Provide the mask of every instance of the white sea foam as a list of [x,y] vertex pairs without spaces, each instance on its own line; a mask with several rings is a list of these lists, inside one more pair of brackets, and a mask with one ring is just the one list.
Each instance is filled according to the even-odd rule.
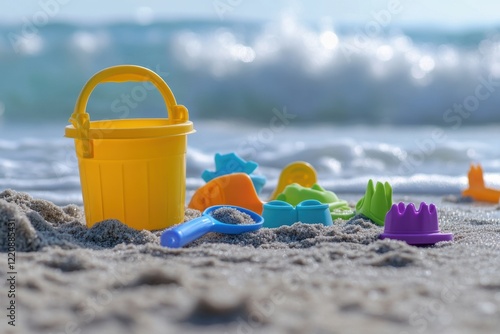
[[[370,177],[376,181],[388,181],[393,187],[396,195],[406,193],[436,195],[458,194],[467,186],[467,173],[471,162],[481,163],[485,171],[485,181],[488,186],[500,189],[500,151],[494,139],[498,132],[498,127],[465,128],[454,132],[448,131],[446,139],[441,142],[430,142],[431,135],[435,128],[414,127],[406,128],[391,127],[375,128],[355,126],[332,127],[323,125],[309,126],[290,126],[273,135],[272,141],[260,142],[251,140],[265,127],[231,123],[209,122],[202,120],[195,120],[196,133],[188,136],[187,164],[187,200],[194,190],[204,184],[200,174],[206,169],[215,170],[214,153],[236,152],[244,158],[259,163],[258,173],[265,175],[267,179],[262,195],[264,199],[274,189],[280,172],[288,163],[300,160],[309,162],[318,171],[319,184],[338,193],[362,194]],[[16,131],[18,139],[0,138],[0,189],[11,188],[45,198],[59,204],[76,203],[81,204],[79,173],[72,140],[54,135],[63,131],[62,127],[39,128],[35,138],[33,132],[20,126]]]

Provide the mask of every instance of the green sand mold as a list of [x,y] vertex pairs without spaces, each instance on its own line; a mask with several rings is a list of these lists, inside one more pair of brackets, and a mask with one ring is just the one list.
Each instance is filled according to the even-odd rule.
[[356,213],[360,214],[373,221],[377,225],[384,226],[385,217],[392,205],[392,188],[388,182],[383,183],[377,182],[375,187],[372,179],[369,179],[365,194],[358,202],[356,205]]
[[311,188],[302,186],[294,182],[293,184],[289,185],[278,195],[276,199],[286,202],[296,207],[301,202],[307,200],[317,200],[322,203],[328,204],[330,213],[333,220],[340,218],[347,220],[355,215],[355,213],[348,205],[347,201],[339,199],[335,193],[326,190],[316,183]]

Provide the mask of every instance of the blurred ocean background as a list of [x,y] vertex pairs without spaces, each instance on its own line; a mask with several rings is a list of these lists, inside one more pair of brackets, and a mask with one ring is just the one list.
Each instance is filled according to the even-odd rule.
[[[140,7],[134,20],[101,20],[93,22],[48,19],[44,24],[32,14],[23,21],[0,21],[0,190],[11,188],[62,204],[81,203],[79,177],[72,141],[63,137],[64,129],[82,87],[93,74],[106,67],[121,64],[143,65],[159,73],[170,86],[178,102],[188,108],[197,132],[188,138],[187,167],[188,196],[203,183],[200,176],[203,169],[214,169],[213,154],[233,151],[260,164],[258,171],[268,178],[264,192],[272,192],[280,171],[286,164],[299,160],[309,161],[318,171],[320,184],[339,193],[362,193],[369,178],[391,182],[395,192],[442,195],[459,193],[467,185],[466,175],[471,162],[482,163],[488,186],[500,188],[500,24],[470,25],[401,24],[383,1],[357,23],[338,22],[325,12],[316,20],[301,18],[300,14],[283,12],[272,19],[239,19],[230,15],[183,19],[177,18],[153,19],[155,9]],[[162,117],[166,114],[160,95],[147,84],[102,84],[94,91],[87,109],[92,119]]]

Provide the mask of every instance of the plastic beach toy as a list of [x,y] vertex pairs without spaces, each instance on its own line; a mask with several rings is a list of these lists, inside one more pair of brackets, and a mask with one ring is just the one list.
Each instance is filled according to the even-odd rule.
[[493,203],[499,203],[500,199],[500,190],[496,190],[491,188],[487,188],[484,181],[483,172],[481,165],[474,165],[472,164],[468,173],[469,187],[462,192],[463,197],[464,196],[470,197],[477,201],[481,201]]
[[277,199],[277,196],[283,192],[286,186],[296,183],[304,187],[310,187],[317,182],[317,177],[315,169],[308,162],[298,161],[288,164],[282,171],[279,178],[278,183],[276,188],[272,194],[269,200]]
[[[206,209],[200,217],[187,222],[165,230],[162,234],[160,240],[160,245],[172,248],[179,248],[190,242],[195,240],[209,232],[215,232],[227,234],[239,234],[256,230],[262,227],[264,220],[261,216],[249,210],[240,207],[223,205],[221,206],[213,206]],[[216,210],[223,207],[235,209],[248,215],[256,222],[252,224],[231,224],[220,222],[211,215]]]
[[290,226],[296,222],[300,222],[310,224],[322,224],[326,226],[331,226],[333,223],[328,204],[324,204],[316,200],[308,200],[301,202],[295,207],[286,202],[278,200],[274,200],[264,204],[263,214],[264,220],[264,227],[271,228],[275,228],[284,225]]
[[266,178],[262,175],[252,174],[258,166],[257,162],[250,161],[246,161],[234,153],[225,154],[223,155],[216,153],[214,158],[216,170],[212,172],[213,171],[206,170],[202,173],[202,177],[205,182],[208,182],[216,177],[228,174],[237,173],[244,173],[249,174],[257,193],[261,193],[260,192],[265,184]]
[[[211,180],[197,190],[194,194],[188,206],[190,208],[202,211],[211,206],[216,205],[233,205],[243,207],[261,214],[263,202],[259,198],[255,188],[249,175],[245,173],[233,173],[217,177]],[[310,181],[316,179],[316,173],[312,166],[304,162],[295,162],[285,167],[281,173],[279,183],[277,189],[285,187],[287,182],[296,180],[308,185]]]
[[[118,219],[134,229],[158,230],[182,222],[184,218],[185,188],[185,158],[187,143],[187,134],[193,133],[193,123],[189,120],[188,111],[183,105],[178,105],[170,89],[160,76],[146,68],[132,65],[125,65],[107,68],[94,75],[83,87],[70,120],[71,124],[65,128],[65,136],[74,139],[79,168],[87,227],[106,219]],[[148,81],[154,84],[163,97],[169,118],[152,118],[91,121],[86,109],[90,95],[96,86],[104,82]]]
[[277,199],[288,203],[294,206],[306,200],[316,200],[322,203],[328,204],[329,209],[332,219],[342,218],[343,219],[348,219],[354,216],[354,211],[349,207],[347,202],[338,198],[336,194],[323,188],[319,184],[314,184],[310,187],[305,187],[298,184],[292,184],[287,186],[282,193],[277,196]]
[[233,173],[216,177],[201,187],[194,193],[188,206],[190,208],[202,211],[211,206],[218,205],[224,205],[244,207],[261,215],[263,204],[257,194],[249,175],[244,173]]
[[377,182],[375,188],[372,180],[370,179],[367,186],[365,194],[358,202],[356,205],[356,213],[360,214],[368,218],[378,225],[383,227],[385,216],[390,209],[392,204],[392,188],[388,182],[383,183]]
[[393,204],[385,218],[384,234],[383,232],[379,238],[383,239],[387,238],[401,240],[406,242],[411,245],[423,245],[434,244],[441,241],[449,241],[453,240],[453,233],[440,233],[438,219],[437,210],[434,204],[427,205],[426,203],[422,202],[418,211],[412,202],[406,206],[402,201],[398,204]]

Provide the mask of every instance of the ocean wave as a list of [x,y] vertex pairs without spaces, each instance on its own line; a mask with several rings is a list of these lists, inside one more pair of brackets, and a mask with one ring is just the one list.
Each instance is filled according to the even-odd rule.
[[[414,29],[387,29],[370,38],[364,38],[355,27],[337,27],[306,24],[288,17],[272,23],[206,22],[170,22],[147,25],[125,24],[86,26],[51,24],[40,28],[35,35],[23,36],[21,26],[0,26],[0,71],[7,80],[0,81],[0,99],[4,119],[20,121],[66,119],[71,112],[79,92],[90,76],[105,67],[122,63],[131,63],[150,67],[164,77],[172,88],[179,102],[186,105],[193,119],[238,119],[250,122],[268,122],[273,116],[273,109],[286,107],[303,122],[316,122],[380,124],[433,124],[452,127],[467,125],[500,122],[500,115],[497,111],[500,95],[495,93],[500,86],[500,35],[494,30],[473,30],[457,31]],[[113,112],[112,102],[133,91],[133,85],[108,85],[97,89],[92,96],[89,108],[96,118],[113,118],[126,116]],[[162,117],[164,113],[159,96],[148,92],[147,97],[127,107],[127,116]],[[11,33],[21,36],[13,42]]]

